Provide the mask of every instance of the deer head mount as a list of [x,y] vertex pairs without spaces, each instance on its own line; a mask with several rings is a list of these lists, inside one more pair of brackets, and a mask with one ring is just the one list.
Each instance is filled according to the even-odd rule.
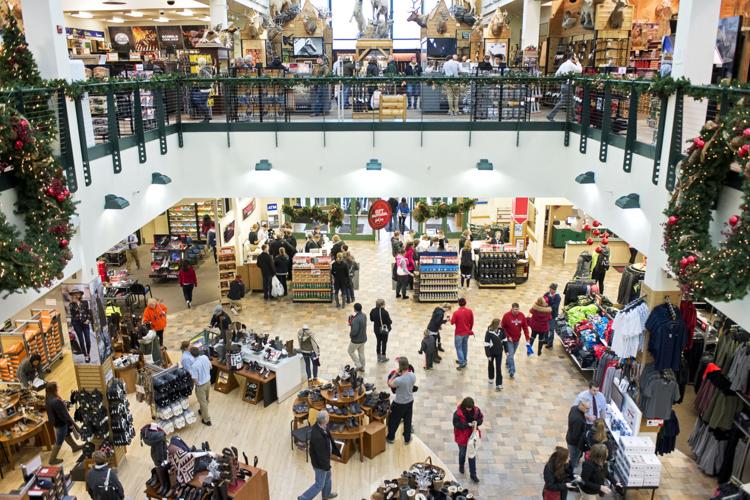
[[264,18],[259,14],[255,11],[251,11],[251,14],[247,18],[246,24],[244,29],[242,32],[244,37],[251,39],[256,39],[262,34],[264,22]]
[[416,0],[412,0],[412,5],[409,17],[407,19],[408,22],[416,22],[419,26],[423,28],[427,27],[427,15],[421,14],[423,7],[423,1]]
[[448,12],[444,10],[440,10],[440,18],[437,25],[437,32],[442,35],[448,31],[448,22],[450,18]]
[[311,36],[314,35],[317,30],[317,22],[318,18],[317,13],[313,15],[307,12],[303,13],[303,26],[306,34]]
[[497,37],[501,36],[504,28],[508,28],[510,19],[507,10],[500,9],[498,8],[493,15],[490,21],[489,25],[490,31],[493,36]]

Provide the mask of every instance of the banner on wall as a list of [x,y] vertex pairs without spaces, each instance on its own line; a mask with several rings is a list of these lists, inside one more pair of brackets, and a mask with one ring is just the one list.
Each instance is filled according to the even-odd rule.
[[256,207],[256,200],[254,197],[242,210],[242,214],[243,220],[247,219],[254,211]]
[[183,40],[185,49],[190,49],[194,48],[202,38],[206,27],[202,25],[188,25],[186,26],[181,26]]
[[152,26],[133,26],[132,28],[134,45],[136,51],[145,52],[152,52],[158,50],[158,40],[156,27]]
[[133,34],[131,27],[115,26],[108,27],[111,43],[114,51],[118,53],[128,53],[134,49]]
[[104,289],[101,279],[98,275],[94,280],[88,283],[62,285],[63,300],[66,313],[68,332],[74,364],[83,364],[100,365],[112,352],[112,348],[108,322],[105,312],[105,300]]
[[371,228],[375,230],[379,230],[385,228],[388,224],[392,217],[392,210],[388,202],[385,200],[380,199],[371,204],[368,213],[368,222]]
[[161,49],[173,48],[176,49],[182,49],[184,45],[181,28],[178,26],[157,26],[158,44]]

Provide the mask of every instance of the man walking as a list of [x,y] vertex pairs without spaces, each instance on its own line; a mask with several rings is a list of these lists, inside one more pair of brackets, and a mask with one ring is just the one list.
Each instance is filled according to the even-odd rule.
[[367,339],[366,330],[367,321],[365,316],[362,312],[362,307],[360,303],[354,303],[354,313],[350,318],[350,343],[348,348],[348,352],[358,371],[365,372],[365,344]]
[[426,329],[431,333],[429,334],[436,336],[437,351],[435,354],[434,362],[439,363],[442,359],[438,352],[444,352],[442,346],[440,333],[441,327],[450,319],[444,315],[449,313],[451,309],[451,305],[445,302],[443,305],[434,309],[430,320]]
[[275,274],[275,270],[274,261],[269,252],[269,245],[264,243],[261,247],[262,251],[258,256],[256,260],[256,266],[260,268],[262,277],[264,300],[270,300],[271,298],[272,279]]
[[530,338],[528,323],[525,315],[520,312],[520,307],[518,303],[513,303],[511,310],[505,313],[501,322],[501,327],[505,332],[508,339],[507,346],[507,352],[506,365],[508,369],[510,378],[513,379],[516,371],[514,357],[516,351],[519,345],[521,333],[523,331],[528,346]]
[[587,425],[585,415],[589,409],[589,405],[587,401],[582,401],[570,408],[568,419],[568,427],[566,435],[566,441],[569,452],[569,462],[571,470],[575,470],[581,457]]
[[315,477],[315,481],[313,485],[301,495],[298,496],[298,500],[311,500],[321,493],[323,499],[331,499],[337,497],[337,493],[332,492],[332,473],[330,460],[331,452],[340,458],[341,454],[332,437],[327,429],[327,425],[329,421],[329,415],[327,411],[323,410],[317,414],[316,423],[310,430],[309,439],[309,451],[310,461],[314,471]]
[[200,353],[200,350],[194,346],[190,348],[190,353],[194,359],[193,363],[190,367],[190,373],[195,385],[195,393],[200,406],[199,411],[203,425],[212,426],[209,411],[209,395],[211,387],[210,378],[211,363],[206,355]]
[[[568,104],[571,100],[571,83],[567,81],[561,83],[559,99],[547,117],[548,121],[554,121],[557,113],[563,108],[568,109]],[[569,58],[561,64],[554,76],[563,76],[569,74],[578,74],[582,73],[582,67],[575,54],[571,54]]]
[[549,291],[542,296],[550,307],[551,308],[552,318],[549,323],[549,328],[546,345],[547,348],[552,348],[556,327],[556,323],[559,313],[559,307],[561,300],[561,298],[557,291],[558,284],[552,282],[549,287]]
[[[460,114],[460,86],[457,84],[450,83],[446,85],[446,94],[449,110],[447,114],[451,116]],[[445,77],[458,78],[459,76],[460,67],[456,55],[449,56],[443,66],[443,72]]]
[[392,444],[395,439],[395,434],[398,427],[403,419],[403,431],[404,441],[407,445],[411,441],[412,419],[413,405],[414,399],[413,392],[416,381],[416,376],[410,369],[408,360],[405,356],[398,358],[399,369],[388,381],[388,385],[395,391],[395,396],[391,404],[390,413],[388,419],[388,432],[386,438],[387,442]]
[[129,271],[131,268],[131,262],[134,262],[136,266],[136,269],[140,270],[140,264],[138,256],[138,251],[139,241],[138,236],[134,233],[132,233],[126,237],[126,266]]
[[96,451],[92,453],[92,458],[95,466],[86,473],[86,489],[88,493],[93,500],[102,500],[125,499],[124,489],[118,477],[117,472],[109,467],[109,460],[103,451]]
[[469,336],[473,335],[474,316],[472,310],[466,307],[466,298],[460,298],[458,302],[459,306],[458,310],[451,316],[450,323],[455,326],[454,340],[457,356],[457,370],[462,370],[467,366],[468,348],[468,342]]

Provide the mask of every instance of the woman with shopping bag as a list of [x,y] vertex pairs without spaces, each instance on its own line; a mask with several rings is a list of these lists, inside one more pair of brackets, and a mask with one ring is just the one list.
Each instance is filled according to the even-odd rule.
[[476,483],[480,482],[476,469],[476,456],[481,440],[481,432],[479,429],[483,422],[483,415],[480,409],[476,406],[472,398],[466,397],[459,405],[453,415],[454,438],[459,448],[459,473],[465,474],[464,464],[468,455],[470,475],[471,480]]

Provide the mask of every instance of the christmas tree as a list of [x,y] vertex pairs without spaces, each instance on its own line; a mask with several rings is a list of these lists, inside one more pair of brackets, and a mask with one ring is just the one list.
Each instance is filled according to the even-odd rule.
[[4,14],[3,43],[0,49],[0,85],[5,88],[20,87],[39,87],[43,82],[24,35],[19,26],[18,21],[12,11],[12,7],[8,6]]

